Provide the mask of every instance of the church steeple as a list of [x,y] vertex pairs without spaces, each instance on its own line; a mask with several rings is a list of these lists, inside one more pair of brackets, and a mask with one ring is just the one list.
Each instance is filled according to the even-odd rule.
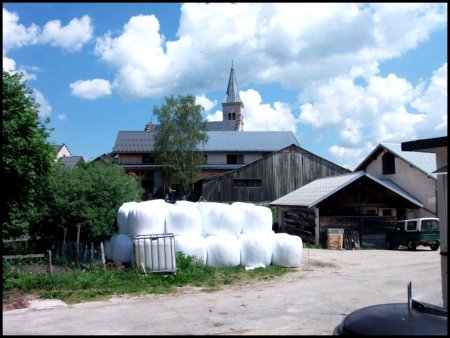
[[225,101],[227,103],[232,103],[241,102],[241,100],[239,94],[239,90],[236,79],[233,62],[232,61],[232,65],[226,93],[227,95]]
[[244,105],[240,98],[239,91],[235,74],[234,65],[232,61],[231,69],[226,94],[226,98],[222,104],[223,112],[223,121],[236,120],[235,131],[242,131],[244,123],[243,122],[243,115]]

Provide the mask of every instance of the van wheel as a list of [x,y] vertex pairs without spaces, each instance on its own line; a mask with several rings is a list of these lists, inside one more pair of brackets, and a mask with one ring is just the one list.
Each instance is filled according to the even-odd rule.
[[438,250],[440,245],[439,243],[434,243],[436,244],[431,244],[430,247],[432,251],[434,251]]
[[407,249],[412,251],[416,250],[416,243],[414,241],[410,240],[408,243],[407,247],[409,248]]

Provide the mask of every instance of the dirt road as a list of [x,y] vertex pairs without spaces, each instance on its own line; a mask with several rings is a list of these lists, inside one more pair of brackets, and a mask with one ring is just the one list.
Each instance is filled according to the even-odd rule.
[[412,281],[412,298],[439,306],[443,306],[441,284],[439,251],[431,251],[427,248],[418,247],[417,251],[395,250],[366,250],[344,251],[313,249],[303,249],[301,268],[278,279],[240,287],[228,286],[219,291],[209,293],[193,288],[185,288],[175,295],[153,296],[135,298],[115,297],[107,301],[67,305],[61,302],[35,302],[28,309],[11,310],[3,313],[3,335],[247,335],[330,335],[346,315],[360,308],[377,304],[407,302],[407,284]]

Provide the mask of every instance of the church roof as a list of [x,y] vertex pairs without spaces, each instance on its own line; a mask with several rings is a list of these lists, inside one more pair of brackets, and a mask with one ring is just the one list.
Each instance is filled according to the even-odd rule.
[[229,80],[227,89],[226,93],[227,95],[225,99],[225,103],[231,103],[242,102],[239,95],[239,90],[236,79],[234,68],[232,64]]

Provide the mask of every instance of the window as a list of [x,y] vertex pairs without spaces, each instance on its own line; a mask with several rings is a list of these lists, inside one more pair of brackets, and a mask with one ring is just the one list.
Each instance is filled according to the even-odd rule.
[[395,174],[395,156],[390,153],[385,153],[382,158],[383,174],[383,175],[394,174]]
[[439,222],[435,220],[422,220],[421,229],[423,231],[439,231]]
[[244,164],[244,156],[242,155],[229,154],[228,156],[227,154],[227,164]]
[[145,164],[153,164],[155,163],[154,160],[150,154],[143,154],[142,157],[142,163]]
[[416,231],[417,227],[417,222],[415,221],[409,221],[407,224],[407,231]]
[[382,216],[393,216],[392,209],[382,209]]
[[233,120],[235,120],[236,119],[235,114],[236,113],[232,113]]
[[228,120],[231,120],[231,113],[228,113]]

